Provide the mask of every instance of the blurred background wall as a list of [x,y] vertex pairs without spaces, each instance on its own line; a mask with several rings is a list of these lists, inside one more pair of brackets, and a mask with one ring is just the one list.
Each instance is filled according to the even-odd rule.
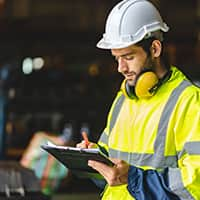
[[[96,141],[105,125],[109,108],[118,88],[122,78],[117,72],[116,64],[111,56],[109,51],[100,50],[95,47],[96,43],[101,37],[104,30],[104,25],[106,17],[113,5],[120,1],[112,0],[0,0],[0,93],[1,97],[0,104],[0,157],[6,159],[19,159],[33,134],[37,131],[41,130],[58,134],[62,133],[65,123],[72,123],[74,131],[74,139],[78,142],[80,139],[80,130],[82,126],[86,124],[90,130],[90,139]],[[178,0],[174,1],[164,0],[152,0],[161,12],[164,19],[171,28],[166,38],[167,46],[166,51],[168,52],[170,62],[186,72],[190,78],[196,81],[200,80],[200,0]]]

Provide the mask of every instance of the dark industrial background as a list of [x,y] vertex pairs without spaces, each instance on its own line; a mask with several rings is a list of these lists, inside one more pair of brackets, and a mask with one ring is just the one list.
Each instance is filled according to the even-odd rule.
[[[105,20],[112,6],[119,1],[113,0],[0,0],[0,78],[2,102],[1,110],[0,151],[1,155],[7,158],[18,159],[23,151],[34,132],[41,130],[53,132],[58,134],[61,133],[65,123],[69,122],[73,124],[75,139],[79,140],[79,131],[83,123],[87,123],[91,132],[90,139],[97,140],[106,122],[106,117],[111,103],[121,82],[122,78],[117,72],[117,67],[109,51],[100,50],[96,48],[96,43],[101,37],[104,31],[104,26]],[[173,1],[161,0],[163,1],[153,0],[154,3],[161,12],[164,19],[170,27],[170,31],[166,37],[167,49],[170,62],[186,72],[190,78],[196,80],[200,79],[200,2],[197,0],[181,0]],[[38,70],[34,70],[28,74],[23,73],[22,66],[24,59],[29,58],[33,59],[39,57],[44,58],[44,65],[42,69]]]
[[[105,20],[112,6],[120,1],[112,0],[0,0],[0,93],[1,97],[0,104],[0,153],[1,159],[19,159],[33,134],[37,131],[41,130],[58,134],[62,132],[65,123],[72,123],[74,132],[74,139],[78,142],[80,139],[80,131],[82,124],[87,124],[91,132],[90,139],[96,141],[105,125],[109,108],[120,84],[122,78],[117,72],[116,64],[109,51],[100,50],[95,47],[96,43],[101,37],[104,31]],[[177,66],[185,72],[193,81],[200,81],[200,0],[178,0],[174,1],[170,0],[152,0],[161,12],[164,19],[170,27],[170,32],[166,34],[167,52],[171,63]],[[39,57],[44,59],[44,66],[39,70],[33,70],[32,73],[25,74],[22,69],[24,59],[29,58],[33,59]]]

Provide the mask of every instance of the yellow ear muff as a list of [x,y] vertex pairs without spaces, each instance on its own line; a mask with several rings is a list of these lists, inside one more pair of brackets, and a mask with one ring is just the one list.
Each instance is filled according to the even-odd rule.
[[138,77],[135,87],[135,93],[137,97],[142,98],[148,98],[154,95],[155,90],[156,91],[159,80],[157,76],[154,72],[150,71],[146,71],[148,72],[145,72]]

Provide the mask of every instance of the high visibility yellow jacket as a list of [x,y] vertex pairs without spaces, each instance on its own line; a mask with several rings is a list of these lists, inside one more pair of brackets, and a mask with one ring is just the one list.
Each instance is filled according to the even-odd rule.
[[[114,101],[108,116],[107,124],[98,142],[98,144],[108,152],[109,157],[114,158],[118,158],[124,160],[130,164],[145,170],[153,169],[159,172],[167,168],[167,176],[165,177],[170,191],[175,194],[181,199],[187,200],[192,199],[200,199],[200,89],[192,84],[185,76],[184,74],[175,67],[171,67],[172,74],[169,79],[160,86],[155,95],[148,99],[140,99],[136,98],[132,99],[125,97],[122,90],[119,91]],[[102,199],[105,200],[122,200],[134,199],[127,189],[127,185],[119,186],[106,186]]]

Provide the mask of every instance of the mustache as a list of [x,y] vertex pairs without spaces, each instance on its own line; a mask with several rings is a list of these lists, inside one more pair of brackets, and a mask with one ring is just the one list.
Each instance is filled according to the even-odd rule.
[[134,71],[127,71],[123,72],[124,77],[125,76],[136,75],[138,74]]

